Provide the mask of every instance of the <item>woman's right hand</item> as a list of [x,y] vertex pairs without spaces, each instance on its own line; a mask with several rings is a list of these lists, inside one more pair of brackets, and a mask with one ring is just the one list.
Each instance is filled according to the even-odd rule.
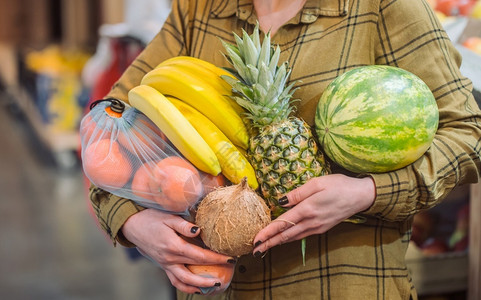
[[122,232],[129,241],[136,245],[141,253],[159,264],[161,268],[165,271],[173,286],[185,293],[200,293],[199,287],[212,287],[220,285],[220,280],[216,278],[208,278],[193,274],[184,266],[187,264],[216,264],[235,263],[235,259],[198,246],[187,241],[181,237],[194,238],[200,233],[200,229],[192,223],[191,223],[176,215],[166,213],[153,209],[146,209],[131,216],[125,223],[122,228]]

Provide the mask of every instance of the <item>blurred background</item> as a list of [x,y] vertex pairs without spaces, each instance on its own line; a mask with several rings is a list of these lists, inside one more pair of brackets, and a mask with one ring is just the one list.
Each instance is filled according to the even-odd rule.
[[133,250],[128,250],[120,246],[115,247],[99,228],[92,213],[87,195],[87,185],[82,172],[79,157],[80,141],[78,133],[79,123],[91,100],[102,98],[117,78],[160,28],[170,10],[170,0],[0,0],[0,137],[2,146],[0,150],[0,299],[174,299],[173,290],[164,272]]
[[[170,0],[0,0],[0,145],[0,299],[174,299],[173,291],[163,271],[142,257],[134,250],[112,245],[96,224],[87,195],[87,184],[83,175],[79,157],[80,143],[78,128],[90,102],[103,97],[123,71],[162,26],[170,9]],[[481,299],[481,265],[479,205],[480,189],[477,185],[458,187],[444,204],[416,217],[407,261],[422,299]],[[463,57],[462,72],[474,82],[476,100],[481,101],[481,0],[429,0],[430,4]]]

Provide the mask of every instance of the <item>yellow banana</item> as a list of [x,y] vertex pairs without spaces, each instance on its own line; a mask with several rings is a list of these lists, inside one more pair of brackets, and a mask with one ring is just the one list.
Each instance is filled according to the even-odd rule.
[[157,67],[169,65],[173,65],[192,73],[193,74],[197,74],[198,77],[206,81],[221,92],[226,95],[232,95],[231,87],[226,81],[221,78],[221,75],[225,75],[233,77],[230,73],[224,70],[209,62],[205,61],[201,59],[188,56],[177,56],[168,59],[159,64]]
[[[229,76],[233,78],[235,78],[232,74],[225,70],[219,67],[218,67],[214,64],[199,58],[197,58],[190,56],[177,56],[170,58],[159,64],[160,65],[165,64],[178,63],[184,61],[188,61],[201,66],[209,70],[213,73],[220,77],[223,75]],[[230,90],[230,85],[229,88]]]
[[197,110],[188,104],[178,99],[167,96],[167,99],[171,101],[177,108],[194,127],[215,153],[220,164],[223,175],[232,182],[236,184],[240,183],[243,177],[247,177],[248,183],[253,189],[257,189],[258,185],[256,178],[254,169],[247,159],[228,139],[212,122]]
[[215,176],[221,172],[220,165],[216,155],[210,147],[191,124],[175,106],[157,90],[147,85],[139,85],[130,90],[128,94],[129,102],[131,105],[143,113],[154,122],[173,144],[192,164],[200,170]]
[[239,147],[238,149],[240,153],[241,152],[245,157],[248,157],[247,150],[243,149]]
[[228,138],[233,144],[247,150],[248,138],[248,134],[247,129],[241,117],[233,108],[229,103],[226,97],[222,95],[215,89],[211,85],[207,84],[196,76],[172,66],[161,66],[147,73],[142,79],[141,84],[153,87],[166,96],[172,96],[181,100],[191,105],[198,110],[213,122]]
[[177,56],[166,60],[159,64],[156,68],[167,66],[175,67],[196,77],[210,85],[226,98],[229,103],[240,116],[246,111],[231,98],[232,94],[232,88],[225,80],[221,78],[221,75],[225,75],[234,78],[233,75],[209,62],[197,58],[186,56]]

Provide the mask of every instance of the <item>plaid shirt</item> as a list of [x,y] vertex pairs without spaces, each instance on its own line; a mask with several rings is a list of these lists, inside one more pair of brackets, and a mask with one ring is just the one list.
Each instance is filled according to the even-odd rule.
[[[383,1],[349,0],[307,0],[304,8],[272,37],[273,43],[282,47],[281,61],[288,60],[292,68],[291,80],[300,80],[294,97],[302,100],[297,103],[297,114],[313,126],[317,102],[324,89],[334,78],[355,67],[376,64],[396,66],[412,72],[425,81],[434,93],[439,108],[440,118],[439,128],[432,145],[425,155],[411,165],[396,171],[380,174],[370,174],[376,182],[377,197],[373,206],[364,212],[369,220],[363,224],[341,223],[324,234],[308,237],[306,266],[302,266],[300,241],[286,244],[270,249],[265,257],[259,259],[249,255],[240,258],[231,286],[219,299],[404,299],[417,298],[404,259],[409,240],[412,217],[417,211],[437,205],[456,185],[477,182],[481,166],[479,156],[481,131],[479,126],[481,115],[473,96],[471,82],[460,74],[459,67],[461,59],[427,3],[422,0],[389,0]],[[251,33],[256,21],[252,1],[201,0],[197,1],[180,0],[173,2],[172,12],[161,31],[115,85],[109,95],[127,101],[126,95],[129,89],[139,84],[143,75],[162,61],[172,56],[187,55],[201,58],[220,66],[227,66],[218,37],[234,43],[232,32],[240,33],[241,27]],[[113,240],[127,246],[133,246],[120,235],[119,229],[128,217],[143,208],[126,199],[121,199],[92,186],[91,199],[101,225]],[[201,296],[179,294],[179,298],[194,299]],[[345,172],[338,168],[334,172]]]

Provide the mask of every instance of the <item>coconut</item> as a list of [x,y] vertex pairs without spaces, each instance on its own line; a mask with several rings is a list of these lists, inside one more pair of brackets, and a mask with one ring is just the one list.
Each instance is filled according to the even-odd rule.
[[264,200],[254,191],[247,185],[247,178],[243,178],[240,184],[217,188],[208,194],[200,203],[197,210],[195,222],[200,227],[201,231],[200,236],[207,247],[216,252],[235,257],[250,253],[253,249],[253,240],[256,234],[270,222],[270,211]]

